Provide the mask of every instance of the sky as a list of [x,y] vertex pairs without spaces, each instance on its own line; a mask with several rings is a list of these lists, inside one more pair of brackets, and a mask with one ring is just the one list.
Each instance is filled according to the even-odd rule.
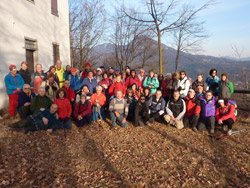
[[[241,53],[242,51],[241,58],[250,57],[250,0],[215,0],[216,4],[205,10],[204,10],[197,15],[198,19],[206,21],[205,26],[206,33],[211,36],[203,42],[202,47],[204,51],[200,53],[204,55],[210,55],[218,57],[225,56],[235,56],[234,52],[231,46],[235,46]],[[197,8],[206,3],[209,0],[178,0],[182,3],[186,3],[192,6]],[[104,0],[106,9],[108,14],[111,15],[114,11],[113,5],[116,4],[116,1],[121,2],[122,0]],[[124,4],[128,7],[140,7],[140,2],[145,0],[123,0]],[[168,42],[169,38],[165,37],[162,42],[169,46]]]

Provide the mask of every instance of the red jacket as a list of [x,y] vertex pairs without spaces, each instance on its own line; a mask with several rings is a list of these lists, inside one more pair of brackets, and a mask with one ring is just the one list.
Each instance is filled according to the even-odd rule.
[[184,98],[184,100],[186,104],[186,113],[184,117],[189,117],[195,114],[198,115],[200,114],[201,110],[200,101],[195,97],[192,99],[191,100],[188,96]]
[[98,96],[95,92],[91,97],[90,99],[93,106],[94,104],[96,107],[96,100],[95,102],[96,99],[99,100],[100,104],[100,106],[105,106],[106,104],[106,96],[102,93]]
[[65,98],[63,99],[57,98],[54,102],[54,104],[57,104],[58,108],[58,114],[59,118],[66,118],[66,117],[70,118],[72,111],[71,105],[69,100],[67,99],[69,98]]
[[[74,114],[73,114],[76,119],[77,119],[78,115],[82,115],[80,116],[84,117],[89,114],[92,114],[91,104],[90,102],[86,100],[86,101],[83,105],[82,103],[81,105],[79,101],[75,106],[74,110]],[[78,106],[80,105],[80,107]]]
[[64,86],[63,88],[66,93],[67,93],[67,97],[71,103],[71,101],[72,97],[75,101],[75,93],[73,89],[71,88],[68,89]]
[[235,123],[236,119],[234,112],[235,112],[235,107],[232,103],[231,105],[229,101],[226,106],[223,109],[221,106],[216,109],[216,113],[215,117],[217,121],[220,119],[223,121],[228,119],[231,118],[232,118]]
[[82,75],[82,80],[88,76],[88,72],[85,70],[83,71],[81,77]]
[[165,79],[166,80],[163,80],[161,85],[162,91],[162,96],[164,97],[168,97],[169,95],[169,91],[167,90],[167,86],[169,83],[169,81]]
[[128,88],[131,86],[133,86],[131,85],[135,83],[137,86],[137,87],[141,87],[141,83],[140,79],[136,76],[134,78],[131,76],[130,76],[126,78],[125,86]]
[[121,90],[124,96],[126,93],[126,88],[124,84],[120,82],[115,82],[110,86],[109,91],[109,96],[111,96],[115,95],[116,91]]
[[103,89],[103,92],[105,90],[103,86],[105,83],[107,86],[107,88],[109,88],[113,82],[112,81],[111,79],[107,78],[106,79],[102,79],[99,83],[100,87],[101,85]]

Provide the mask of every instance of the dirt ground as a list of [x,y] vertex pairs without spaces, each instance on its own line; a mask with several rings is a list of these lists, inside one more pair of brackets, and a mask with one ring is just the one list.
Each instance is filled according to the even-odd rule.
[[142,127],[135,127],[130,124],[128,128],[118,128],[114,130],[110,130],[110,120],[102,124],[101,128],[97,123],[91,128],[87,126],[82,128],[78,128],[74,126],[72,130],[67,130],[65,138],[63,129],[50,134],[44,131],[39,131],[32,133],[26,135],[9,131],[4,131],[3,127],[10,123],[10,120],[0,120],[0,187],[61,187],[65,188],[84,187],[160,187],[164,188],[169,187],[191,187],[195,188],[214,187],[237,188],[242,187],[246,188],[250,187],[250,121],[249,114],[241,112],[232,131],[246,129],[246,132],[220,140],[216,140],[208,136],[208,132],[196,133],[188,129],[180,130],[162,123],[156,123],[151,127],[146,126]]

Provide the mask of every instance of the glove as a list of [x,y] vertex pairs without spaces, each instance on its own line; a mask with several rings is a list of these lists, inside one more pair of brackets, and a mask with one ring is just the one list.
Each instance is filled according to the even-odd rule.
[[49,86],[47,86],[45,87],[46,93],[49,89]]
[[55,91],[57,91],[57,87],[53,86],[52,85],[52,90]]
[[182,89],[181,85],[180,88],[179,86],[177,90],[179,91],[183,90]]

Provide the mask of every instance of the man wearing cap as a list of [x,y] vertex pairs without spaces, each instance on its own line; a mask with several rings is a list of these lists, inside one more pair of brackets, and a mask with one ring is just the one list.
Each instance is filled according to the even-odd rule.
[[7,89],[7,93],[9,97],[9,117],[12,119],[14,119],[15,112],[18,101],[18,93],[20,93],[22,88],[23,88],[24,82],[24,81],[21,75],[19,74],[17,74],[17,70],[15,65],[10,65],[9,67],[10,73],[6,75],[4,81]]
[[115,76],[120,75],[120,69],[121,68],[117,67],[115,69],[115,75],[117,75]]
[[196,98],[195,91],[193,89],[189,89],[188,94],[189,95],[185,97],[184,100],[186,104],[186,112],[183,120],[184,126],[184,128],[190,128],[194,131],[196,132],[197,130],[196,126],[197,126],[201,109],[200,104],[200,100]]
[[95,77],[98,83],[103,79],[102,74],[102,69],[101,68],[97,68],[97,75],[96,73]]
[[113,67],[109,67],[109,75],[113,75],[114,73],[114,68]]
[[175,90],[173,94],[173,98],[169,100],[168,104],[167,102],[166,110],[167,114],[163,116],[165,117],[164,118],[168,125],[169,124],[174,126],[178,129],[182,129],[184,127],[183,122],[183,118],[185,114],[186,110],[186,105],[183,99],[181,99],[180,94],[181,93],[177,90]]
[[76,74],[76,68],[72,67],[74,68],[71,68],[71,74],[68,75],[67,80],[71,81],[70,82],[70,87],[74,90],[75,94],[79,91],[82,85],[82,77]]
[[88,61],[85,65],[85,69],[83,70],[81,74],[82,80],[86,78],[88,75],[88,73],[90,70],[91,69],[90,64]]
[[24,62],[24,60],[21,64],[21,68],[17,73],[21,75],[24,80],[24,81],[26,84],[30,84],[31,82],[31,75],[27,68],[27,64],[28,66],[27,62]]
[[55,71],[57,74],[59,81],[59,87],[62,88],[64,84],[64,82],[66,78],[65,71],[63,67],[62,68],[62,63],[59,59],[58,61],[57,59],[55,67],[56,69],[56,71]]

